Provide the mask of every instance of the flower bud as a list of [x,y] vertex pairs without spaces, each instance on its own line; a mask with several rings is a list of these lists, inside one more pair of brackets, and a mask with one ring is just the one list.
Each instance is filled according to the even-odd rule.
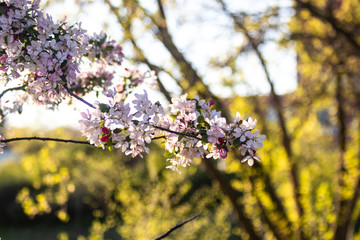
[[104,135],[101,139],[102,142],[107,142],[108,140],[108,136],[106,135]]
[[102,127],[101,129],[104,134],[107,134],[109,131],[109,129],[105,127]]
[[220,149],[220,157],[224,159],[227,157],[227,151],[224,149]]
[[218,138],[218,141],[221,146],[224,142],[224,138]]
[[210,106],[214,105],[215,103],[215,101],[214,100],[210,100],[209,102]]

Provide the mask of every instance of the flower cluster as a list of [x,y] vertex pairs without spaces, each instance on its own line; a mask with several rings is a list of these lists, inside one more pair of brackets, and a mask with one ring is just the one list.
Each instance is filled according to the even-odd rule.
[[86,35],[87,51],[86,56],[92,61],[100,62],[105,63],[109,65],[117,64],[119,65],[122,63],[124,55],[122,51],[122,47],[117,44],[114,40],[108,41],[107,40],[108,36],[104,33],[102,32],[99,34],[94,33],[92,37],[90,38]]
[[179,171],[179,166],[185,167],[191,163],[193,158],[202,157],[218,159],[221,158],[226,158],[228,153],[233,149],[240,149],[244,158],[242,162],[247,162],[251,167],[256,159],[260,161],[259,157],[255,155],[257,149],[262,147],[262,143],[265,138],[264,135],[259,136],[259,130],[253,131],[256,125],[256,121],[251,118],[242,121],[238,112],[237,117],[232,123],[227,124],[225,118],[221,116],[221,112],[210,110],[215,101],[212,100],[206,103],[205,100],[201,100],[197,97],[194,99],[187,99],[184,95],[179,98],[173,98],[170,106],[171,110],[171,115],[162,119],[160,124],[173,132],[165,132],[167,139],[165,146],[171,164],[168,168]]
[[42,103],[59,103],[67,94],[66,88],[70,88],[81,80],[78,76],[80,63],[83,57],[89,57],[91,61],[101,62],[108,65],[115,64],[121,64],[123,57],[122,49],[112,41],[107,41],[107,36],[103,34],[97,35],[90,37],[86,35],[80,24],[68,26],[65,21],[60,21],[55,23],[49,15],[45,15],[39,8],[39,4],[40,0],[29,1],[25,0],[5,0],[7,1],[0,3],[0,80],[7,82],[14,79],[18,79],[22,81],[23,85],[27,86],[27,91],[38,101]]
[[111,149],[114,145],[115,148],[121,148],[124,153],[133,157],[138,155],[142,156],[143,151],[148,154],[149,150],[145,145],[145,143],[149,144],[156,133],[156,129],[152,126],[159,120],[159,116],[164,114],[163,109],[159,103],[152,104],[148,99],[147,93],[139,94],[135,94],[136,99],[132,102],[136,111],[135,113],[131,113],[129,104],[125,104],[123,101],[117,102],[115,98],[116,90],[108,92],[107,96],[111,98],[108,104],[100,103],[95,103],[95,108],[93,112],[81,113],[83,119],[80,120],[82,134],[86,136],[90,143],[105,148],[105,146]]
[[94,113],[82,113],[81,130],[91,143],[96,146],[109,147],[122,148],[122,151],[133,156],[141,155],[142,152],[149,152],[144,143],[150,143],[155,134],[160,134],[166,139],[165,146],[166,151],[165,155],[171,163],[170,169],[180,172],[179,167],[184,167],[191,164],[193,158],[204,157],[218,159],[227,157],[228,152],[234,149],[239,149],[244,157],[242,162],[246,162],[252,167],[254,160],[261,161],[256,154],[256,149],[261,148],[265,135],[259,135],[259,131],[254,129],[257,121],[250,118],[242,121],[239,113],[233,123],[227,124],[225,118],[221,117],[221,113],[210,109],[214,101],[205,102],[197,97],[193,99],[187,99],[187,94],[177,98],[173,98],[170,106],[171,114],[165,115],[159,103],[152,104],[149,100],[146,92],[142,94],[135,94],[136,99],[132,102],[136,111],[131,115],[129,103],[125,105],[123,101],[116,102],[114,96],[116,91],[109,91],[108,96],[113,98],[108,105],[96,103]]
[[94,90],[94,88],[98,87],[102,88],[103,92],[104,92],[108,91],[111,86],[113,85],[113,81],[115,72],[113,71],[108,71],[104,65],[102,64],[92,64],[91,70],[83,72],[79,74],[77,84],[74,83],[71,87],[72,91],[79,95],[85,95],[85,94]]

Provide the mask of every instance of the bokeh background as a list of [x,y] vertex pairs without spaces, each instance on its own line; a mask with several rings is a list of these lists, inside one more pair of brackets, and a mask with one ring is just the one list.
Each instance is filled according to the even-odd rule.
[[[360,5],[357,0],[274,0],[269,1],[229,0],[116,0],[73,0],[43,1],[45,10],[59,19],[65,14],[70,23],[81,21],[89,32],[102,30],[123,45],[127,60],[126,64],[156,71],[158,76],[158,88],[151,91],[152,99],[167,106],[171,98],[183,93],[217,101],[215,106],[229,121],[239,111],[244,119],[250,116],[258,120],[258,128],[267,136],[263,149],[257,153],[263,161],[252,167],[241,163],[241,155],[234,150],[225,160],[194,159],[194,164],[178,174],[168,170],[161,140],[151,144],[151,153],[143,158],[131,159],[116,151],[109,152],[89,146],[62,143],[20,142],[9,144],[0,160],[0,237],[5,240],[36,239],[92,239],[154,239],[178,223],[200,213],[199,217],[172,233],[169,239],[360,239],[359,197],[360,187]],[[78,130],[79,111],[62,105],[52,114],[25,106],[24,113],[5,119],[4,131],[6,138],[37,135],[62,138],[83,139]]]

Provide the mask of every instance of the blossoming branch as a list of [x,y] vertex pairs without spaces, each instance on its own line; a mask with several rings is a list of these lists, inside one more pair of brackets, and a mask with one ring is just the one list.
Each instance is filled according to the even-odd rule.
[[[166,114],[159,102],[151,103],[145,90],[142,94],[136,93],[131,105],[125,101],[134,89],[143,84],[145,80],[157,78],[151,72],[142,73],[136,69],[124,68],[119,82],[112,67],[119,69],[124,57],[121,47],[103,33],[89,37],[79,24],[70,26],[64,21],[55,22],[39,8],[40,0],[29,1],[23,0],[7,0],[0,5],[0,81],[4,84],[15,81],[20,82],[20,86],[6,90],[0,95],[3,96],[8,90],[24,90],[26,94],[12,102],[10,107],[1,104],[3,114],[19,111],[23,103],[30,99],[34,102],[52,107],[72,96],[89,106],[93,110],[81,113],[81,132],[91,144],[105,148],[120,148],[126,155],[139,156],[149,152],[148,144],[154,139],[161,137],[165,138],[165,155],[171,164],[168,168],[180,172],[179,167],[185,167],[191,164],[193,159],[201,157],[223,159],[234,149],[240,151],[244,157],[242,161],[252,166],[255,160],[261,161],[255,152],[260,148],[265,137],[255,130],[256,121],[251,118],[241,119],[239,112],[236,118],[231,124],[217,110],[212,110],[213,100],[188,99],[186,95],[171,100],[170,113]],[[82,96],[99,89],[109,98],[108,103],[96,102],[92,104],[84,100]],[[2,153],[6,142],[11,142],[0,135],[0,152]],[[87,68],[82,67],[84,63],[88,64]]]

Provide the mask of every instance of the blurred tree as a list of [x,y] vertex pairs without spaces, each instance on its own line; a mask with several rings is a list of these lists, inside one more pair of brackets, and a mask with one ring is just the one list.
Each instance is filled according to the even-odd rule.
[[[25,187],[18,193],[17,200],[22,206],[26,214],[31,217],[52,212],[62,221],[66,222],[70,220],[70,216],[74,219],[73,223],[80,225],[83,220],[88,218],[92,219],[88,239],[102,239],[110,233],[115,231],[119,234],[109,236],[129,239],[153,239],[165,232],[177,223],[198,212],[202,214],[195,222],[176,231],[172,235],[187,239],[226,238],[230,235],[231,224],[228,220],[232,213],[230,204],[219,192],[219,187],[212,184],[204,170],[200,168],[188,169],[178,176],[166,169],[166,158],[161,156],[161,146],[152,145],[152,151],[146,160],[126,157],[120,152],[105,152],[101,149],[96,149],[90,146],[67,145],[59,143],[48,143],[28,142],[21,146],[17,146],[12,149],[22,156],[22,164],[33,184],[31,188]],[[65,137],[74,136],[74,131],[57,130],[56,135]],[[83,235],[77,239],[86,239]]]

